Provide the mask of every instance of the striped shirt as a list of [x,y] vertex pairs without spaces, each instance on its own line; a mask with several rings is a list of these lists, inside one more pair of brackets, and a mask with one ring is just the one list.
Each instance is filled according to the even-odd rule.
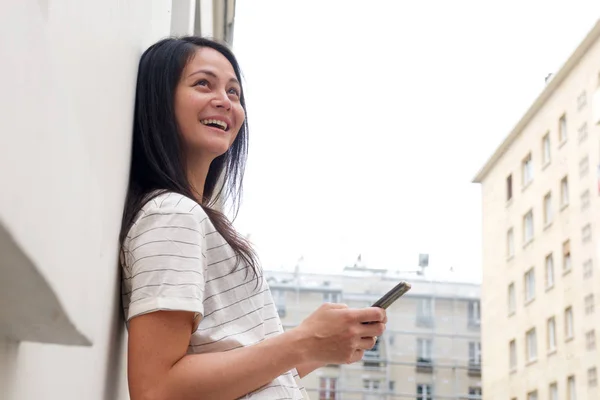
[[[136,218],[124,241],[121,262],[123,268],[122,289],[124,312],[128,322],[136,316],[161,310],[190,311],[201,318],[191,337],[187,353],[192,354],[227,351],[256,344],[270,337],[281,334],[283,330],[268,284],[263,278],[258,286],[253,272],[248,266],[240,264],[235,268],[236,257],[234,251],[217,231],[204,211],[195,201],[176,193],[165,193],[146,203]],[[297,371],[293,369],[259,389],[240,398],[243,399],[309,399],[300,383]]]

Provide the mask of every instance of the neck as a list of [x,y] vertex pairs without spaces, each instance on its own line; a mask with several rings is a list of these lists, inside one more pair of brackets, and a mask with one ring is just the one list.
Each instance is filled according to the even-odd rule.
[[196,200],[201,204],[205,203],[204,202],[204,189],[208,172],[211,164],[212,160],[208,161],[207,162],[206,157],[200,157],[192,162],[188,162],[188,181],[190,182],[191,188]]

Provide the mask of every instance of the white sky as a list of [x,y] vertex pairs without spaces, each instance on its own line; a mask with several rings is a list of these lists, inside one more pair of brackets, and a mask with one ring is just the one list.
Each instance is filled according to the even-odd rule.
[[481,265],[481,187],[470,181],[543,88],[545,75],[558,69],[600,17],[599,0],[539,1],[535,0],[481,1],[308,0],[296,1],[268,0],[237,0],[234,47],[245,77],[251,140],[242,208],[235,224],[242,233],[251,234],[265,269],[292,268],[300,256],[304,256],[303,271],[336,272],[353,263],[359,253],[369,267],[397,270],[415,269],[419,252],[429,252],[432,277],[479,281]]

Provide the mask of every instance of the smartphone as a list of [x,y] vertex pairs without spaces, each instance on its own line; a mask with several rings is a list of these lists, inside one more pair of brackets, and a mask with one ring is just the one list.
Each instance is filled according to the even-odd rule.
[[373,304],[372,306],[381,308],[386,309],[398,299],[407,292],[411,289],[411,285],[404,281],[402,281]]

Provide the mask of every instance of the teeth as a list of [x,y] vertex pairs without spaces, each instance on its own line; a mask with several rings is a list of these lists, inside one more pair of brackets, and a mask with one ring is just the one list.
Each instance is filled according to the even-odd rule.
[[222,130],[227,130],[228,126],[227,125],[224,121],[213,119],[204,119],[206,120],[201,120],[200,122],[205,125],[214,124],[218,125],[224,129]]

